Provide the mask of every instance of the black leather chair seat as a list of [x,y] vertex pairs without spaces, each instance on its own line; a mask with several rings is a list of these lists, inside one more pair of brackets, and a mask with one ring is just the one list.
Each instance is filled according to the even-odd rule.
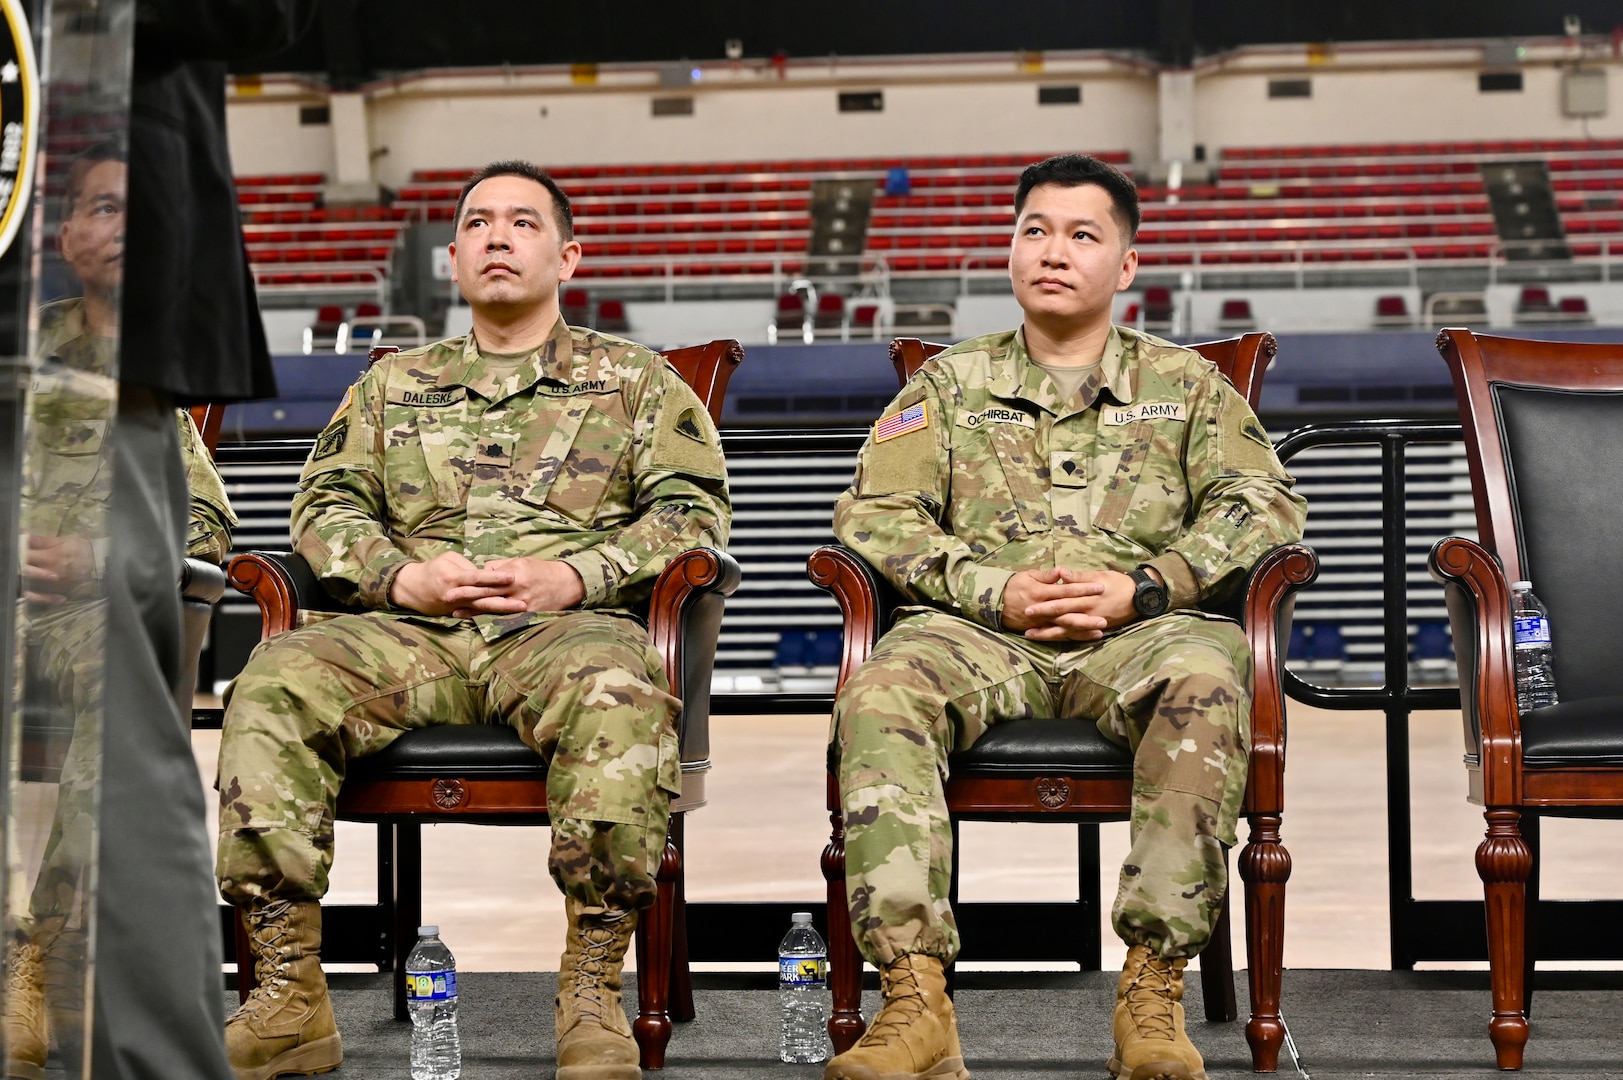
[[1585,766],[1623,767],[1623,697],[1599,697],[1562,703],[1521,716],[1523,763],[1527,769]]
[[548,763],[523,742],[516,729],[507,725],[473,724],[437,726],[405,732],[380,753],[349,761],[347,778],[381,780],[433,779],[448,775],[485,779],[545,779]]
[[949,757],[949,772],[956,777],[980,775],[992,777],[1049,776],[1093,777],[1131,774],[1132,753],[1101,736],[1093,720],[1072,718],[1016,720],[993,725],[971,749]]

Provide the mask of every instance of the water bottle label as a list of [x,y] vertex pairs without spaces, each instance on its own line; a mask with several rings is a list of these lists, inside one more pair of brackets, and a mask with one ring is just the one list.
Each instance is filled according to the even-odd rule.
[[798,956],[796,957],[780,957],[780,986],[824,986],[827,981],[827,962],[825,956]]
[[1534,616],[1525,618],[1519,617],[1514,619],[1514,639],[1516,645],[1541,644],[1550,644],[1549,622],[1546,618]]
[[454,970],[427,973],[417,973],[407,972],[406,981],[406,992],[409,1000],[422,1002],[431,1001],[445,1001],[457,998],[457,976]]

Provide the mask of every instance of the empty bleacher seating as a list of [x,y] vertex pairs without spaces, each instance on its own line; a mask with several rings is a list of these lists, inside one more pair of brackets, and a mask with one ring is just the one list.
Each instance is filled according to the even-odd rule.
[[1220,332],[1244,332],[1256,329],[1256,323],[1249,300],[1242,298],[1230,298],[1223,301],[1217,326]]
[[819,296],[813,322],[814,334],[821,336],[841,336],[844,330],[845,310],[845,298],[836,293],[826,292]]
[[381,297],[398,235],[410,219],[410,211],[386,207],[326,207],[321,204],[325,177],[317,172],[235,177],[249,260],[262,293],[364,293]]
[[615,298],[607,298],[599,303],[594,327],[603,332],[613,334],[625,334],[629,332],[629,322],[623,301]]
[[1374,326],[1386,328],[1410,328],[1413,324],[1413,316],[1409,309],[1405,297],[1401,295],[1386,295],[1377,297]]
[[567,324],[577,326],[593,325],[591,297],[586,289],[569,287],[561,290],[560,301],[561,316]]

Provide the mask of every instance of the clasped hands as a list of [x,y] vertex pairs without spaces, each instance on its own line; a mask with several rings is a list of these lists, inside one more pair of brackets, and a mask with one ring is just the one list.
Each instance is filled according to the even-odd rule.
[[450,615],[461,618],[492,614],[497,615],[566,610],[580,603],[586,593],[578,572],[565,562],[528,557],[500,558],[479,566],[457,552],[446,551],[429,560],[409,563],[399,569],[390,587],[390,600],[397,606],[428,615]]
[[1018,572],[1011,577],[1004,589],[1001,619],[1005,629],[1022,632],[1027,639],[1036,641],[1099,640],[1109,630],[1139,618],[1134,604],[1135,584],[1129,575],[1115,571],[1078,571],[1062,567]]
[[96,569],[93,543],[89,539],[71,536],[57,537],[27,534],[23,554],[24,599],[41,604],[61,604],[76,596],[82,596],[86,586],[96,581]]

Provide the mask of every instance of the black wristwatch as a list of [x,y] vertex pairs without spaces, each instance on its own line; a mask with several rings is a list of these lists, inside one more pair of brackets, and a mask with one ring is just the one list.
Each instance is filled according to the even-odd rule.
[[1149,618],[1157,616],[1165,612],[1169,603],[1168,593],[1164,585],[1158,582],[1149,572],[1146,567],[1141,565],[1133,570],[1129,575],[1135,583],[1134,602],[1135,609],[1142,617]]

